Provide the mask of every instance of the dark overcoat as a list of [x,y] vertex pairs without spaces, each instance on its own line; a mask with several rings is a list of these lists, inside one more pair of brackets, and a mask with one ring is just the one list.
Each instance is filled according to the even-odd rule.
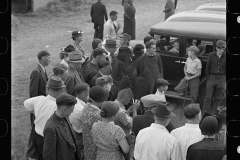
[[136,11],[135,7],[131,4],[127,6],[125,10],[124,19],[124,25],[123,32],[129,34],[131,36],[131,40],[133,40],[137,37],[135,36],[136,32],[136,26],[135,15]]
[[92,20],[93,23],[102,24],[104,24],[104,16],[106,21],[108,20],[108,17],[105,5],[100,2],[97,2],[93,4],[91,8],[91,12],[90,13]]
[[174,10],[175,6],[172,0],[167,0],[164,11],[162,12],[165,12],[165,19],[163,20],[165,20],[169,17],[175,13],[175,8]]

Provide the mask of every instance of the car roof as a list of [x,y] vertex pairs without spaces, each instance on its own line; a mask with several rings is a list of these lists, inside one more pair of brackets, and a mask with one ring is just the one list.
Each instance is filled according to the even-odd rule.
[[204,10],[215,11],[226,12],[226,3],[208,3],[201,5],[196,8],[196,10]]
[[155,34],[171,35],[180,36],[193,37],[205,39],[219,39],[226,40],[226,24],[222,23],[217,23],[199,22],[161,22],[154,25],[150,28],[150,33]]
[[195,11],[187,11],[178,13],[171,16],[167,19],[166,18],[166,22],[175,21],[192,22],[207,22],[222,23],[226,23],[226,13],[222,12],[206,11],[197,11],[193,10]]

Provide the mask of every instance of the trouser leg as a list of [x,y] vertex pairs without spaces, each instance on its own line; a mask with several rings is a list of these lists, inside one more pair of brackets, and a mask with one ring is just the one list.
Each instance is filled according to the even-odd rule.
[[37,153],[35,149],[34,138],[35,127],[34,122],[35,118],[34,114],[30,113],[31,130],[29,137],[28,143],[28,147],[26,155],[28,157],[37,159]]
[[103,36],[104,24],[99,24],[99,28],[98,37],[99,39],[103,40]]
[[203,107],[202,111],[202,115],[203,114],[209,110],[212,104],[212,100],[213,94],[215,87],[215,80],[214,76],[211,75],[208,79],[207,81],[206,88],[206,93]]
[[188,81],[189,91],[190,89],[190,95],[192,99],[192,101],[196,102],[198,98],[199,88],[199,80],[200,82],[199,77],[196,78],[192,79]]
[[98,25],[97,23],[94,23],[94,27],[95,31],[94,34],[94,38],[98,38],[98,34],[99,30]]
[[184,93],[187,88],[187,81],[184,79],[182,79],[178,85],[174,88],[175,91],[179,93]]
[[34,129],[34,134],[35,148],[38,155],[38,160],[43,160],[43,145],[44,141],[42,136],[37,133],[36,132]]
[[81,156],[80,159],[81,160],[85,159],[84,158],[84,153],[83,138],[82,133],[78,133],[74,131],[75,139],[76,137],[76,142],[78,150],[78,154],[79,152]]

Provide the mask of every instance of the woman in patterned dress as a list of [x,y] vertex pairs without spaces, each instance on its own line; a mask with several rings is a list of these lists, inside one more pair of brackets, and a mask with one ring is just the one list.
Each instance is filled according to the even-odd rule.
[[124,160],[123,154],[120,152],[123,151],[124,153],[128,153],[130,149],[128,142],[127,144],[126,136],[122,128],[114,124],[114,120],[117,112],[118,112],[119,108],[117,104],[113,102],[109,101],[104,103],[101,110],[100,115],[102,118],[102,120],[94,123],[92,127],[92,131],[93,141],[96,144],[97,148],[97,153],[96,160]]
[[84,160],[95,160],[96,158],[97,150],[96,146],[93,142],[91,131],[93,123],[98,121],[102,119],[100,116],[100,109],[102,106],[103,102],[107,100],[108,96],[108,91],[103,88],[99,86],[95,86],[91,88],[89,92],[89,98],[88,102],[85,106],[82,112],[82,123],[83,121],[82,128],[83,135],[84,155]]

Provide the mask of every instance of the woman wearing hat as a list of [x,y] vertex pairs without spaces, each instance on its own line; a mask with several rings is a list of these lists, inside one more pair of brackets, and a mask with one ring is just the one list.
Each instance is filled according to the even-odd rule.
[[85,55],[83,50],[80,44],[83,40],[83,34],[84,32],[80,30],[75,30],[77,31],[73,31],[72,34],[72,39],[74,40],[74,44],[73,45],[75,49],[80,51],[83,57],[85,58]]
[[[55,65],[53,69],[53,73],[49,76],[49,80],[48,80],[46,85],[47,87],[50,82],[50,78],[53,77],[57,77],[61,78],[62,82],[62,93],[66,93],[67,92],[66,87],[64,83],[68,75],[67,71],[67,67],[60,63],[59,63]],[[48,89],[46,86],[46,94],[48,94]]]
[[71,45],[66,46],[68,47],[63,47],[60,52],[60,59],[63,61],[59,62],[68,68],[68,60],[67,62],[68,53],[69,53],[75,50],[75,48]]
[[84,108],[82,112],[82,129],[83,137],[84,155],[84,159],[87,160],[94,160],[96,159],[97,149],[96,145],[93,142],[93,138],[91,132],[92,126],[94,122],[98,122],[97,121],[102,119],[100,116],[101,107],[102,107],[104,101],[106,101],[108,97],[108,92],[103,88],[99,86],[95,86],[90,89],[88,102],[84,107]]
[[118,105],[115,103],[110,101],[104,103],[101,109],[100,115],[102,118],[102,120],[94,123],[92,129],[93,142],[96,144],[97,148],[97,153],[96,160],[124,160],[123,154],[122,154],[120,150],[121,150],[125,153],[128,153],[130,149],[129,145],[125,137],[126,136],[124,132],[121,127],[118,126],[113,123],[116,115],[119,109]]

